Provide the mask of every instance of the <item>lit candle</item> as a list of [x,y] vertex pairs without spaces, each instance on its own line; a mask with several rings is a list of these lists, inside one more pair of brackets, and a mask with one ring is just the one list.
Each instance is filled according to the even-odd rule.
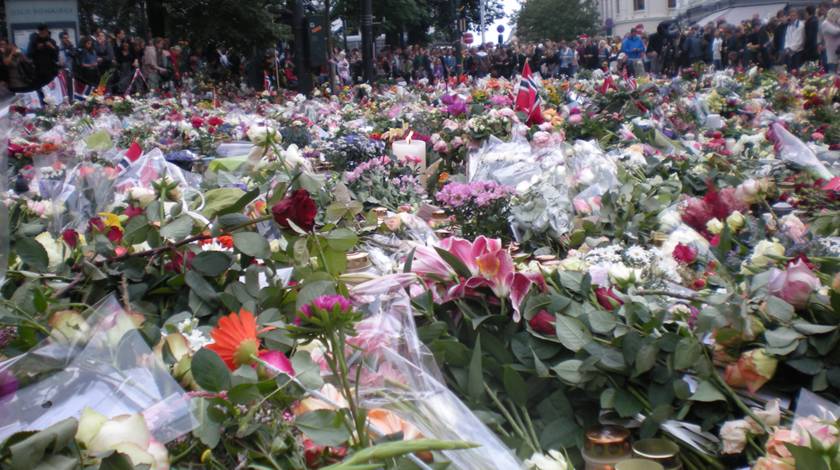
[[392,151],[395,157],[401,161],[418,162],[417,164],[422,172],[424,172],[426,168],[426,145],[424,141],[416,139],[412,140],[413,131],[412,133],[411,131],[405,140],[398,141],[394,141],[392,145]]

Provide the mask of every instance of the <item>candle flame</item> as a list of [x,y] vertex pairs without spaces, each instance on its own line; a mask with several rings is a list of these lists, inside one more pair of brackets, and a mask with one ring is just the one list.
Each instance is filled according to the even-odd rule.
[[409,144],[410,144],[412,139],[413,133],[413,131],[409,131],[408,136],[406,138],[406,143]]

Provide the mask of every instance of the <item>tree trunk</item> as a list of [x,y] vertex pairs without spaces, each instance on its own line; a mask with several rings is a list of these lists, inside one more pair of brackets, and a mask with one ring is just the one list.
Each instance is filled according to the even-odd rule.
[[165,36],[165,9],[163,4],[163,0],[146,0],[146,12],[149,29],[152,37],[161,37]]
[[323,27],[325,35],[326,45],[326,62],[328,67],[331,92],[334,94],[338,91],[338,86],[336,72],[337,63],[333,62],[338,58],[333,56],[333,48],[330,15],[330,0],[324,0],[324,12]]
[[362,0],[362,15],[361,19],[362,29],[362,46],[363,66],[364,78],[367,83],[372,83],[375,79],[375,71],[373,62],[374,58],[373,18],[372,9],[372,4],[371,0]]

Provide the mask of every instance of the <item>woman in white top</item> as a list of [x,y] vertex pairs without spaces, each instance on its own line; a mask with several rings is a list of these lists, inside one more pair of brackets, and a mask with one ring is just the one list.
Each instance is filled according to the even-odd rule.
[[838,69],[838,64],[840,57],[840,7],[834,7],[828,11],[826,18],[821,25],[820,30],[824,40],[824,44],[827,58],[827,73],[836,73]]
[[722,51],[723,39],[719,31],[715,30],[712,45],[712,50],[713,62],[715,70],[722,70]]

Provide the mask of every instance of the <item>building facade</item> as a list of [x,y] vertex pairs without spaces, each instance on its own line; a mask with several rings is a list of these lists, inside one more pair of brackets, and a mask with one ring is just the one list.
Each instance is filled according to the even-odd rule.
[[58,33],[65,30],[69,33],[71,41],[77,42],[79,33],[78,0],[5,0],[5,19],[8,37],[13,42],[19,47],[24,48],[28,45],[29,37],[36,29],[38,24],[45,23],[50,27],[53,39],[58,40]]
[[607,32],[612,35],[622,36],[629,32],[634,26],[641,24],[647,32],[654,32],[659,23],[676,18],[684,7],[683,4],[685,0],[597,0],[600,14]]

